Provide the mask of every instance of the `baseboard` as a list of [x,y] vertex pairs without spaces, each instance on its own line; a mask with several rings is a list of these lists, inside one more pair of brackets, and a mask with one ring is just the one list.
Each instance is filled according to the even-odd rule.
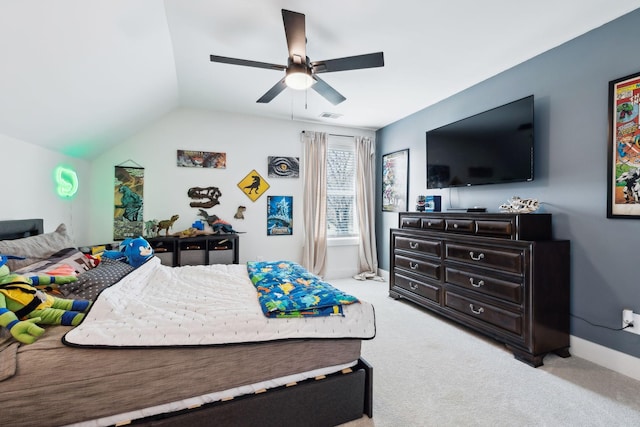
[[[640,358],[629,355],[574,336],[570,336],[570,351],[572,355],[589,361],[611,370],[640,381]],[[389,278],[389,272],[385,270],[379,269],[377,273],[388,282]]]
[[632,378],[640,381],[640,358],[629,355],[571,335],[570,340],[570,351],[572,355],[584,359]]

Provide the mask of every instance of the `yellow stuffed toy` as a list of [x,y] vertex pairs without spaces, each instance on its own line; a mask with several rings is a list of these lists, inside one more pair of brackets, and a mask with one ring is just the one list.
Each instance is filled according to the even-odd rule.
[[78,279],[74,276],[53,276],[40,274],[27,277],[11,273],[6,263],[9,258],[20,258],[10,256],[0,255],[0,326],[6,327],[15,339],[26,344],[32,343],[44,333],[44,329],[38,326],[37,323],[44,324],[78,325],[83,318],[91,303],[86,300],[73,300],[54,297],[45,293],[41,289],[52,289],[58,285],[72,282]]

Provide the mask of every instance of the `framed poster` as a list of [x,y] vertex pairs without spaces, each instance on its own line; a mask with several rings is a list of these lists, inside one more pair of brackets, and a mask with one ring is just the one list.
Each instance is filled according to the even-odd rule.
[[278,235],[292,235],[292,196],[267,196],[267,235],[271,236]]
[[299,157],[269,156],[268,159],[268,177],[273,178],[299,178]]
[[408,184],[409,162],[409,150],[405,149],[391,153],[382,156],[382,211],[393,212],[408,211]]
[[616,80],[610,81],[609,85],[608,132],[608,157],[607,218],[640,218],[640,122],[639,115],[640,93],[640,72]]
[[195,151],[185,150],[177,150],[177,166],[182,167],[211,168],[222,169],[226,169],[226,153],[216,152]]

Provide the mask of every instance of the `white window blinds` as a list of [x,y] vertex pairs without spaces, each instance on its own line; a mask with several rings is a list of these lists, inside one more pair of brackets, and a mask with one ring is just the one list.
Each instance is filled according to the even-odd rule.
[[335,137],[330,137],[327,155],[327,234],[328,238],[358,237],[357,218],[355,209],[356,169],[355,148],[353,138]]

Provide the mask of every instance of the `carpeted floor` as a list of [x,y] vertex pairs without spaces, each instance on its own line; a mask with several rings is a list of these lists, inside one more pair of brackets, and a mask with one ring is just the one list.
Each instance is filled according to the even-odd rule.
[[363,342],[362,356],[373,366],[373,420],[366,417],[344,425],[349,427],[470,426],[626,426],[640,425],[640,382],[577,357],[563,359],[552,354],[545,357],[543,367],[533,368],[516,360],[504,346],[403,300],[394,300],[388,297],[388,284],[384,282],[337,279],[331,281],[335,286],[373,304],[376,312],[377,338]]

